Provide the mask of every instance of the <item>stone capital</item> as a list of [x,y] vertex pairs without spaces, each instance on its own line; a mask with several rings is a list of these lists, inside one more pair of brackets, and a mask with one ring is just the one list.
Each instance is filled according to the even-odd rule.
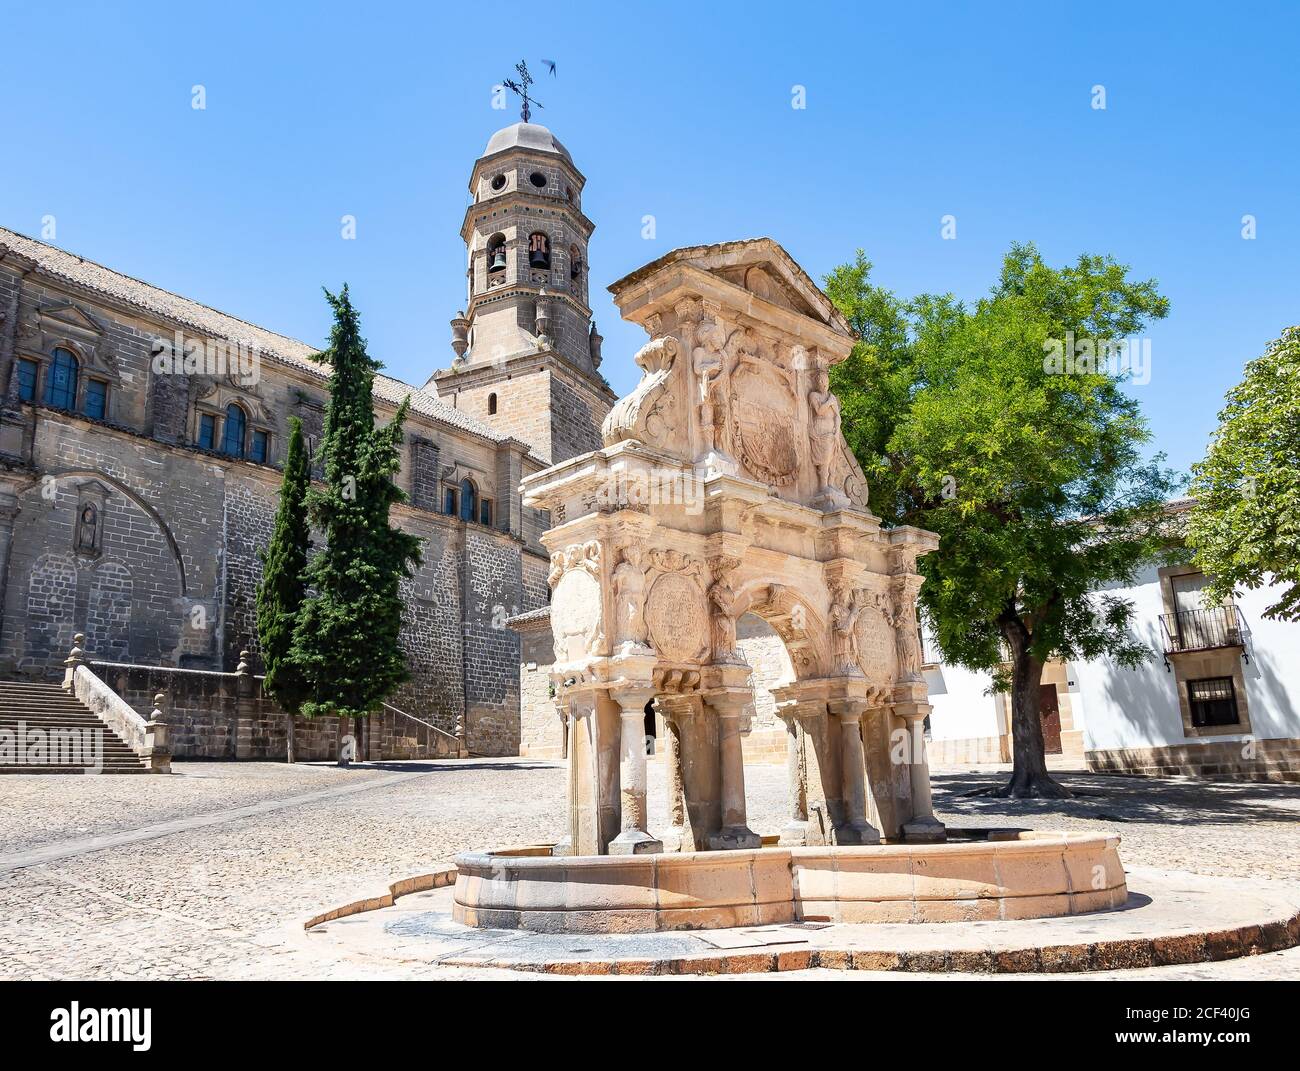
[[844,722],[859,721],[868,708],[868,701],[864,698],[837,698],[828,700],[827,705],[829,712]]

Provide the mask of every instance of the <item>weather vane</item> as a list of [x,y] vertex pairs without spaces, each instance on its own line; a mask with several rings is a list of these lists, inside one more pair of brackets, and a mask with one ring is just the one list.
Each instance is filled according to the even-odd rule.
[[[525,61],[520,61],[515,68],[519,75],[519,81],[508,79],[503,80],[502,85],[514,92],[520,97],[522,103],[521,116],[524,123],[530,122],[531,110],[530,104],[540,108],[544,107],[540,102],[530,99],[528,87],[533,84],[534,80],[527,68]],[[555,65],[551,65],[553,74]]]

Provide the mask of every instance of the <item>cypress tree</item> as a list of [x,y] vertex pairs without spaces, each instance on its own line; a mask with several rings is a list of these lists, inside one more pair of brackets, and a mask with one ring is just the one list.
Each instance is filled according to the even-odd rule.
[[272,535],[267,548],[258,553],[264,567],[256,598],[257,632],[265,670],[264,691],[275,699],[288,715],[288,761],[293,762],[293,718],[308,694],[308,686],[298,666],[290,660],[296,621],[306,592],[305,573],[311,543],[305,500],[311,484],[300,419],[289,418],[290,431],[278,505]]
[[330,393],[323,430],[324,488],[312,488],[307,495],[308,515],[325,537],[325,546],[310,562],[306,571],[307,594],[298,616],[291,658],[311,684],[311,695],[300,707],[305,716],[366,717],[409,676],[399,643],[402,613],[399,583],[420,561],[420,539],[389,524],[389,507],[406,499],[392,479],[400,467],[400,443],[410,397],[403,401],[391,423],[383,427],[374,426],[373,379],[379,365],[368,356],[346,285],[338,296],[325,291],[335,315],[328,348],[316,358],[331,367]]

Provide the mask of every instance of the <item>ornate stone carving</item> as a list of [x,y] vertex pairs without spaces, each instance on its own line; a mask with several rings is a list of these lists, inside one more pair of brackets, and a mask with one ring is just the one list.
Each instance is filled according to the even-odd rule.
[[651,641],[662,658],[675,662],[702,660],[708,654],[709,622],[699,586],[686,571],[662,572],[653,582],[646,601],[646,621]]
[[602,436],[605,446],[624,440],[635,440],[658,446],[667,445],[677,438],[679,425],[677,400],[672,391],[671,374],[681,347],[677,337],[666,336],[649,341],[636,355],[635,362],[643,371],[643,376],[633,393],[620,400],[607,417],[602,428]]
[[604,645],[603,604],[600,580],[601,568],[601,550],[599,542],[593,540],[583,544],[575,544],[552,556],[552,575],[556,574],[556,557],[561,558],[561,574],[555,583],[551,606],[551,621],[557,662],[572,662],[600,652]]
[[886,696],[891,691],[896,675],[897,658],[889,596],[879,591],[865,590],[859,594],[860,613],[856,625],[856,647],[861,670],[872,686],[874,696]]
[[757,343],[751,336],[740,341],[734,348],[737,362],[730,378],[733,451],[742,464],[757,478],[773,486],[780,487],[790,484],[797,475],[799,456],[794,434],[795,424],[794,397],[787,382],[777,369],[754,355]]
[[614,571],[613,578],[616,607],[615,615],[618,650],[620,654],[649,652],[647,627],[644,612],[645,590],[645,574],[641,565],[641,551],[636,545],[622,547],[620,561]]

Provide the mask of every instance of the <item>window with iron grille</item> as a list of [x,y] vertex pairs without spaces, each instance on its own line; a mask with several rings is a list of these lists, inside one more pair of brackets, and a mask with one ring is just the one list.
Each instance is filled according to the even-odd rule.
[[1187,682],[1188,695],[1192,724],[1197,727],[1236,725],[1239,721],[1233,677],[1193,679]]

